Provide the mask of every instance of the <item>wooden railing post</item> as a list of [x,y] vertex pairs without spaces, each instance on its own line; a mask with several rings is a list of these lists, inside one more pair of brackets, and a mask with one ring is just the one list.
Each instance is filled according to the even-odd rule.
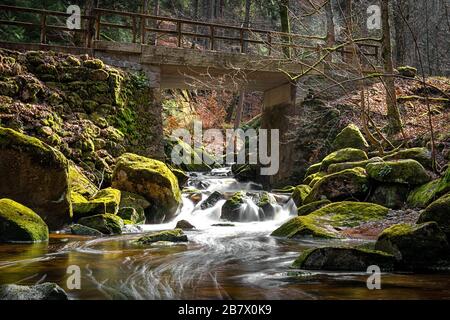
[[40,43],[42,44],[46,44],[46,14],[44,13],[41,14],[40,29]]
[[182,46],[182,24],[179,20],[177,23],[177,46],[180,47]]
[[131,18],[132,18],[132,43],[136,43],[137,35],[137,25],[136,16],[133,15]]
[[210,28],[210,50],[214,51],[215,46],[214,31],[215,33],[214,29],[214,26],[211,25]]
[[102,13],[98,12],[96,14],[96,23],[95,21],[96,27],[96,37],[95,35],[96,40],[100,40],[100,35],[101,19],[101,14]]
[[141,19],[141,44],[145,44],[146,42],[146,21],[147,21],[145,16],[142,16]]
[[240,52],[243,53],[245,52],[245,46],[244,35],[244,31],[241,27],[240,32]]

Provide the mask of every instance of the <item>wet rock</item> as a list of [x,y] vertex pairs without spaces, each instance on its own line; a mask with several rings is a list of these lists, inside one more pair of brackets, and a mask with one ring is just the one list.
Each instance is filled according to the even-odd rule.
[[390,209],[375,204],[360,202],[337,202],[325,206],[305,216],[296,217],[288,221],[273,232],[271,236],[293,238],[301,238],[306,236],[310,237],[327,238],[342,238],[344,237],[342,232],[348,229],[357,227],[367,222],[383,220],[387,215]]
[[263,220],[270,220],[274,218],[275,214],[275,206],[277,205],[277,201],[275,197],[271,194],[267,192],[261,192],[263,193],[258,193],[258,197],[254,200],[257,206],[261,209],[260,212],[260,219]]
[[357,126],[353,124],[350,124],[340,132],[336,137],[332,144],[332,150],[338,150],[348,148],[352,148],[364,150],[368,150],[369,146],[366,140]]
[[77,220],[83,217],[92,216],[92,215],[109,213],[112,214],[117,214],[119,208],[119,204],[121,199],[121,191],[113,188],[108,188],[99,191],[92,199],[88,200],[80,195],[72,193],[72,200],[74,220]]
[[133,224],[144,224],[146,219],[145,214],[143,210],[138,210],[132,207],[124,207],[120,208],[117,214],[117,216],[118,216],[124,220],[129,221]]
[[419,147],[415,147],[417,148],[403,149],[391,154],[387,155],[382,158],[384,161],[403,160],[411,159],[415,160],[421,164],[426,168],[431,169],[432,159],[431,152],[427,148]]
[[311,187],[307,185],[298,185],[294,190],[291,196],[292,196],[292,198],[297,207],[302,206],[305,200],[311,191]]
[[0,199],[0,242],[12,242],[19,241],[32,242],[47,241],[49,235],[47,226],[40,216],[38,215],[30,209],[10,199]]
[[[146,218],[145,211],[150,207],[150,203],[143,196],[125,191],[121,191],[121,198],[119,207],[119,211],[118,215],[122,217],[121,211],[124,209],[126,210],[123,212],[125,218],[124,219],[132,220],[137,224],[142,224],[146,222]],[[130,208],[134,209],[137,213],[130,212]],[[134,217],[133,219],[129,219],[130,217]]]
[[244,203],[245,192],[236,192],[233,196],[224,203],[221,210],[221,214],[220,218],[225,220],[232,221],[240,221],[241,215],[241,208]]
[[450,191],[450,166],[441,178],[434,180],[423,185],[418,187],[411,192],[408,197],[407,202],[409,206],[419,208],[424,208],[430,204],[433,201],[442,195]]
[[331,201],[324,199],[326,200],[321,200],[307,204],[302,206],[297,209],[298,216],[304,216],[309,214],[331,203]]
[[200,204],[200,208],[203,210],[214,207],[219,201],[225,199],[224,195],[220,192],[219,191],[215,191],[210,195],[209,195],[207,199],[206,199]]
[[366,171],[362,168],[355,168],[353,169],[349,169],[325,176],[315,183],[311,191],[305,199],[303,203],[306,204],[325,199],[325,198],[332,201],[349,199],[364,199],[369,191],[369,180]]
[[175,228],[177,229],[186,230],[190,230],[195,229],[195,226],[194,226],[189,222],[185,220],[181,220],[179,221],[178,221]]
[[330,247],[325,247],[323,248],[317,248],[304,251],[294,262],[292,267],[301,269],[310,270],[344,271],[362,271],[366,272],[368,267],[372,265],[377,265],[383,272],[393,270],[394,266],[394,256],[384,252],[371,250],[352,248]]
[[99,231],[104,234],[110,235],[115,234],[121,234],[124,223],[122,219],[116,215],[107,213],[105,214],[100,214],[92,216],[82,218],[78,220],[78,224],[80,224]]
[[152,233],[145,235],[137,240],[136,241],[137,243],[142,244],[151,244],[153,243],[162,241],[166,242],[187,242],[188,240],[187,236],[183,233],[183,230],[179,229],[175,229],[173,230],[169,230]]
[[367,154],[362,150],[358,149],[350,148],[344,148],[346,149],[341,149],[334,152],[325,157],[322,161],[322,168],[328,168],[329,165],[337,163],[350,162],[363,161],[368,160]]
[[0,287],[0,300],[69,300],[67,295],[65,291],[55,283],[50,283],[49,282],[31,286],[24,286],[12,284],[2,285]]
[[396,268],[403,270],[416,270],[427,269],[437,264],[448,256],[450,248],[445,235],[436,222],[429,222],[418,225],[399,224],[389,227],[380,234],[375,245],[376,249],[395,255],[396,260]]
[[90,236],[94,236],[99,237],[103,235],[100,231],[97,230],[83,225],[78,224],[74,224],[70,226],[71,230],[71,233],[75,235]]
[[173,173],[177,178],[179,186],[181,187],[185,186],[189,178],[189,177],[183,170],[179,169],[171,168],[171,170]]
[[369,202],[377,203],[386,207],[394,209],[398,209],[404,206],[409,190],[408,186],[400,184],[384,184],[376,186],[374,190],[369,198]]
[[448,239],[450,236],[450,193],[443,196],[429,205],[422,213],[419,218],[418,223],[423,223],[433,221],[435,221],[444,233],[446,233]]
[[308,185],[312,188],[319,180],[329,174],[326,172],[317,172],[306,177],[303,181],[303,183]]
[[236,224],[226,223],[216,223],[218,224],[213,224],[210,226],[225,227],[234,227],[235,225]]
[[72,215],[70,201],[68,163],[65,157],[59,152],[37,139],[20,133],[10,129],[0,127],[0,198],[9,198],[26,206],[38,214],[52,230],[59,229],[69,222]]
[[119,157],[112,178],[112,186],[120,190],[136,193],[143,196],[151,203],[151,207],[146,212],[147,222],[152,223],[167,221],[174,217],[181,202],[181,194],[176,176],[170,170],[163,162],[129,153],[126,153]]
[[423,184],[431,180],[430,177],[422,165],[418,162],[414,160],[399,160],[397,161],[389,161],[385,162],[368,164],[366,168],[369,177],[379,182],[394,183],[398,183],[412,185],[418,185]]
[[98,188],[83,174],[81,170],[73,165],[69,165],[69,176],[71,191],[81,195],[88,198],[94,196],[98,192]]

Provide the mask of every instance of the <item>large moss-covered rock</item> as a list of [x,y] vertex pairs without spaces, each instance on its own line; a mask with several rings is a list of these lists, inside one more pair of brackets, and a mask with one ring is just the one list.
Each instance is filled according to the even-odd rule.
[[242,206],[244,203],[245,192],[236,192],[233,196],[224,203],[221,209],[221,214],[220,218],[225,220],[232,221],[240,221],[242,209]]
[[305,204],[321,200],[325,198],[332,201],[350,199],[361,199],[365,197],[369,190],[369,181],[366,172],[363,168],[356,168],[352,169],[349,169],[325,176],[315,183],[311,191],[304,201],[303,203]]
[[369,198],[369,202],[376,203],[392,209],[398,209],[404,206],[408,193],[409,189],[407,185],[401,184],[380,184],[375,187]]
[[297,211],[298,216],[302,216],[307,215],[331,203],[331,201],[324,199],[325,200],[321,200],[306,204],[298,208]]
[[391,161],[376,163],[371,163],[366,166],[367,174],[373,179],[380,182],[393,183],[398,183],[412,185],[418,185],[426,183],[431,179],[429,175],[421,164],[414,160],[400,160],[398,161]]
[[417,148],[404,149],[388,155],[384,156],[383,160],[387,161],[398,160],[404,160],[411,159],[415,160],[420,163],[427,168],[431,168],[432,161],[431,152],[427,148],[419,147],[415,147]]
[[81,196],[76,194],[72,193],[72,200],[74,220],[77,220],[83,217],[90,216],[98,214],[103,214],[108,213],[113,214],[117,214],[121,198],[121,191],[113,188],[108,188],[99,191],[94,197],[88,200]]
[[434,180],[423,185],[418,187],[411,192],[408,197],[407,202],[409,206],[419,208],[424,208],[430,204],[433,201],[442,195],[450,191],[450,165],[442,177],[436,180]]
[[98,188],[81,172],[81,170],[73,165],[69,165],[69,176],[71,191],[81,195],[85,197],[89,198],[93,196],[98,192]]
[[11,129],[0,127],[0,198],[10,198],[28,207],[42,217],[50,229],[54,230],[62,227],[69,222],[72,214],[70,199],[69,185],[68,164],[67,160],[61,153],[35,138],[27,136]]
[[369,146],[366,140],[357,126],[353,124],[350,124],[342,130],[336,137],[332,144],[332,150],[336,150],[348,148],[352,148],[364,150],[368,150]]
[[325,172],[318,172],[313,174],[312,174],[308,176],[303,180],[303,184],[306,184],[310,186],[311,187],[313,187],[317,181],[318,181],[323,177],[327,175],[329,175]]
[[24,241],[29,242],[48,241],[48,228],[43,219],[30,209],[10,199],[0,199],[0,242],[7,242]]
[[113,174],[112,186],[120,190],[131,192],[144,196],[151,204],[150,208],[146,211],[147,221],[149,223],[167,221],[174,217],[181,202],[181,194],[176,176],[170,170],[163,162],[129,153],[127,153],[118,158],[117,164]]
[[47,283],[49,282],[30,286],[25,286],[12,284],[2,285],[0,287],[0,300],[69,300],[67,294],[61,287],[54,283]]
[[379,157],[375,157],[368,160],[352,162],[348,162],[332,164],[329,166],[327,170],[328,174],[339,172],[348,169],[352,169],[358,167],[364,168],[370,163],[381,162],[384,160],[383,159]]
[[416,269],[427,269],[436,264],[447,257],[450,249],[445,235],[435,222],[428,222],[419,225],[399,224],[392,226],[384,230],[379,236],[375,245],[376,250],[377,249],[394,255],[397,261],[397,268],[407,270]]
[[339,202],[327,205],[315,211],[308,215],[296,217],[288,221],[273,232],[272,236],[292,238],[300,238],[305,236],[309,236],[323,238],[340,238],[344,237],[342,232],[349,228],[357,227],[367,222],[383,220],[390,211],[386,208],[375,204],[360,202]]
[[74,224],[70,226],[71,230],[71,233],[75,235],[88,236],[94,236],[98,237],[104,235],[99,231],[98,230],[82,225],[78,224]]
[[142,244],[149,244],[161,241],[168,242],[187,242],[188,240],[187,236],[184,233],[182,229],[175,229],[173,230],[169,230],[151,233],[143,236],[136,240],[137,243]]
[[107,213],[105,214],[100,214],[92,216],[82,218],[78,220],[78,224],[80,224],[99,231],[104,234],[121,234],[124,223],[122,219],[116,215]]
[[293,200],[297,207],[298,207],[302,206],[304,201],[308,195],[311,191],[311,187],[310,187],[307,185],[298,185],[294,190],[291,196]]
[[292,267],[301,269],[312,270],[345,271],[367,271],[367,268],[372,265],[378,265],[383,272],[393,270],[394,264],[394,256],[380,251],[353,248],[333,247],[324,247],[322,248],[317,248],[304,251],[294,262]]
[[432,221],[435,221],[444,232],[446,233],[447,237],[450,237],[450,193],[443,196],[426,207],[419,218],[418,222],[421,223]]
[[344,148],[346,149],[341,149],[334,152],[325,157],[322,161],[322,168],[328,168],[329,165],[336,163],[350,162],[363,161],[368,160],[367,154],[363,150],[352,148]]

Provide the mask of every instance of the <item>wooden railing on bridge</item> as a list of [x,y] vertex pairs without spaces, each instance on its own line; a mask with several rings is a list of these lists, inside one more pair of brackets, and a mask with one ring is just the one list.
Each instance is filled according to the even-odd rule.
[[[112,10],[99,8],[94,9],[90,15],[81,15],[81,29],[71,29],[66,26],[52,24],[48,23],[49,17],[61,17],[68,18],[72,15],[64,12],[39,9],[0,5],[0,12],[16,13],[31,13],[39,16],[39,23],[9,19],[0,19],[0,25],[15,26],[31,29],[40,29],[40,44],[48,44],[48,37],[49,31],[66,32],[72,32],[81,34],[82,43],[77,43],[77,47],[93,48],[93,40],[100,40],[102,36],[102,31],[106,29],[122,29],[131,31],[131,42],[144,44],[159,45],[158,39],[162,36],[168,35],[176,38],[176,47],[184,47],[183,41],[187,38],[195,39],[190,44],[195,46],[198,39],[206,39],[207,45],[201,49],[220,51],[224,51],[228,48],[217,45],[217,41],[226,41],[237,44],[238,52],[243,53],[250,53],[248,49],[250,45],[261,45],[265,50],[258,50],[258,54],[272,56],[275,51],[283,56],[283,48],[290,48],[293,52],[293,56],[301,55],[306,56],[314,54],[320,57],[326,49],[324,44],[327,37],[301,35],[253,28],[248,28],[236,26],[151,15],[147,14]],[[377,62],[379,58],[379,46],[371,43],[357,43],[359,56],[373,57]],[[107,16],[117,16],[128,20],[128,23],[120,24],[106,21]],[[353,55],[353,51],[342,47],[335,51],[344,58]],[[153,42],[149,44],[149,38],[153,34]],[[160,28],[165,24],[172,28]],[[229,36],[235,33],[239,36]],[[207,31],[201,33],[199,29]]]

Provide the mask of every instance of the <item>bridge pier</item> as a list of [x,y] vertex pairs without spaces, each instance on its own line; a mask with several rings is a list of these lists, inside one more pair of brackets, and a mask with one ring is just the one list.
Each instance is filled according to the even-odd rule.
[[[289,82],[280,86],[264,91],[261,128],[270,130],[275,129],[279,130],[280,143],[279,148],[279,170],[275,175],[263,177],[263,182],[268,186],[275,187],[284,185],[291,178],[294,164],[294,149],[293,142],[291,137],[293,126],[291,118],[297,116],[299,111],[296,107],[296,103],[297,87],[296,83]],[[268,150],[271,150],[269,146]],[[270,139],[269,144],[270,147]]]

